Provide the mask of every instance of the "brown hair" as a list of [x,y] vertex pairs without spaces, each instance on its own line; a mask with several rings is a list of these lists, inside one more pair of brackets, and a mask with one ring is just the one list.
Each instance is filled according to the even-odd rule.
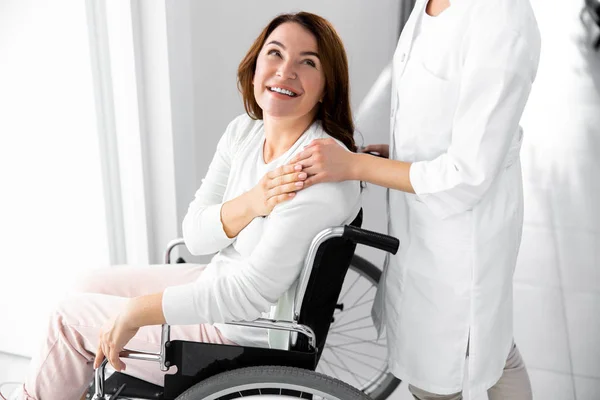
[[329,135],[345,144],[348,149],[355,152],[354,127],[350,105],[348,61],[343,43],[332,25],[325,19],[317,15],[305,12],[279,15],[268,24],[254,42],[238,68],[238,88],[243,96],[244,106],[247,113],[252,119],[263,119],[263,113],[255,99],[252,85],[258,56],[267,38],[279,25],[289,22],[297,23],[313,34],[317,42],[319,55],[325,78],[325,86],[323,99],[316,114],[316,119],[320,120],[323,128]]

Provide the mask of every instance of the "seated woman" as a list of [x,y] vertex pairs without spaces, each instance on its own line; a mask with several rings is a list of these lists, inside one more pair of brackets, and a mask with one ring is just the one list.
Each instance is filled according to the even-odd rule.
[[209,169],[183,222],[183,233],[187,247],[194,254],[217,253],[207,266],[186,264],[142,267],[117,267],[96,272],[81,284],[80,292],[61,303],[51,317],[42,347],[34,359],[25,384],[11,395],[11,399],[65,400],[81,398],[93,376],[93,371],[106,356],[114,368],[158,385],[163,385],[163,374],[156,363],[117,358],[123,348],[157,352],[160,345],[160,324],[171,323],[173,339],[259,346],[276,345],[266,330],[223,325],[227,321],[254,320],[274,308],[270,315],[291,320],[291,299],[312,238],[324,228],[351,222],[360,209],[360,184],[356,181],[320,184],[297,192],[307,174],[285,164],[314,139],[332,137],[350,151],[355,151],[350,105],[347,58],[341,41],[332,26],[321,17],[304,12],[278,16],[262,31],[239,66],[238,79],[247,114],[238,117],[230,123],[220,141]]

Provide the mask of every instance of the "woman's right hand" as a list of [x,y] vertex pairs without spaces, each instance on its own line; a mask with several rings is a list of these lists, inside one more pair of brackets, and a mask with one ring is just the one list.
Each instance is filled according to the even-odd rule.
[[369,153],[373,152],[378,153],[380,157],[387,158],[389,158],[389,145],[387,144],[375,144],[373,145],[369,145],[362,148],[361,151],[363,153]]
[[295,192],[303,188],[307,175],[302,169],[302,165],[284,165],[273,170],[264,175],[257,185],[247,193],[250,197],[251,208],[256,216],[268,216],[276,205],[289,200],[295,196]]

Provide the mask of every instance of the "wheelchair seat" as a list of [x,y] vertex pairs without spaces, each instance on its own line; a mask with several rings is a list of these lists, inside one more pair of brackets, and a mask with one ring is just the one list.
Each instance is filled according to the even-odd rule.
[[[168,367],[177,366],[177,373],[165,375],[164,387],[157,386],[122,373],[113,373],[103,384],[102,390],[106,393],[119,393],[124,396],[146,399],[175,399],[195,384],[223,372],[248,367],[270,366],[293,367],[314,371],[326,341],[328,332],[347,271],[354,253],[357,243],[361,243],[395,253],[398,247],[397,239],[384,235],[360,229],[362,222],[362,209],[349,226],[332,228],[319,234],[313,241],[300,278],[296,298],[298,302],[298,311],[295,315],[295,321],[276,321],[266,320],[254,322],[243,322],[231,323],[236,325],[253,326],[292,331],[290,350],[192,342],[177,340],[167,340],[164,347],[165,365]],[[101,384],[100,380],[96,379],[96,385]],[[297,329],[285,329],[291,327]]]

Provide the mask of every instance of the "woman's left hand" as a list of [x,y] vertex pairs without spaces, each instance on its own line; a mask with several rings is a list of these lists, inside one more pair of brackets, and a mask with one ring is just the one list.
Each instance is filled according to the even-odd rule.
[[105,356],[116,371],[124,371],[126,367],[119,357],[119,353],[124,349],[124,347],[138,331],[139,327],[128,326],[127,322],[127,318],[124,311],[114,318],[110,319],[100,331],[99,345],[94,362],[94,369],[98,368]]
[[304,184],[304,188],[308,187],[321,182],[337,182],[352,179],[352,157],[354,153],[348,151],[341,146],[333,139],[328,138],[326,139],[315,139],[301,152],[292,159],[289,164],[299,164],[303,166],[302,171],[307,173],[308,177]]

